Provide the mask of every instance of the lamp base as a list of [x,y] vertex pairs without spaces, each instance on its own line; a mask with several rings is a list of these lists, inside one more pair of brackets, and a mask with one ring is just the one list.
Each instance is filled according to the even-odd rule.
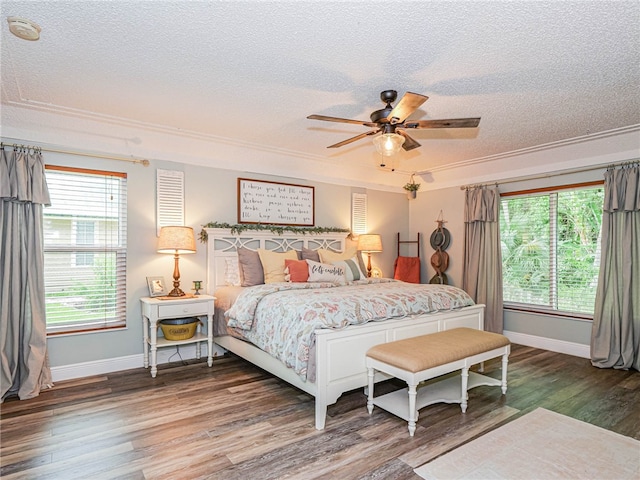
[[167,296],[172,297],[179,297],[187,295],[178,287],[176,287],[170,292],[169,292]]

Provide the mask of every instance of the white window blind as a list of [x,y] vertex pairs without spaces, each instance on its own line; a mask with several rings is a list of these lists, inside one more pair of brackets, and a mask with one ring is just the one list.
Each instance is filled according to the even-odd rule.
[[351,227],[352,233],[358,235],[367,233],[367,195],[359,193],[352,193],[352,210]]
[[44,228],[44,246],[47,329],[48,333],[80,331],[124,326],[126,322],[126,219],[127,205],[126,174],[52,166],[47,165],[46,176],[52,205],[44,208],[43,220]]
[[603,187],[589,188],[562,189],[518,196],[501,197],[500,231],[503,271],[503,296],[505,305],[524,306],[536,310],[549,310],[570,313],[593,315],[600,260],[600,234],[602,217]]
[[157,185],[156,198],[157,204],[156,208],[157,222],[157,236],[159,236],[161,228],[165,226],[180,226],[184,225],[184,172],[180,171],[167,170],[157,169]]

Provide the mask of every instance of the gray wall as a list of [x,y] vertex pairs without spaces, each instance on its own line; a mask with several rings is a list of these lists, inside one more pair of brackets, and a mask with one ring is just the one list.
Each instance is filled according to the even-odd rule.
[[[437,225],[435,222],[441,209],[446,221],[445,227],[451,232],[451,245],[447,251],[450,257],[449,268],[447,272],[451,284],[461,287],[463,271],[462,266],[464,242],[464,202],[465,192],[458,187],[446,189],[418,192],[418,198],[410,203],[410,220],[412,236],[418,231],[426,237],[423,246],[425,260],[423,264],[423,282],[427,282],[435,272],[430,264],[429,259],[433,251],[429,243],[429,237]],[[506,331],[589,346],[592,321],[555,316],[505,310],[504,319],[504,327]],[[597,169],[578,174],[564,175],[550,175],[536,180],[513,182],[500,184],[499,191],[503,193],[544,187],[602,180],[604,169]]]
[[[386,275],[391,275],[396,252],[395,243],[396,231],[406,235],[409,229],[408,203],[404,194],[375,191],[308,181],[301,179],[249,174],[243,172],[217,169],[156,160],[148,167],[125,162],[43,152],[45,163],[103,170],[126,172],[128,176],[128,229],[127,304],[127,327],[123,329],[90,333],[52,336],[48,341],[51,367],[56,367],[99,361],[142,354],[143,338],[139,298],[148,294],[146,276],[162,275],[168,281],[173,274],[173,256],[156,253],[155,186],[157,168],[185,171],[185,197],[186,223],[198,232],[203,224],[215,221],[237,224],[236,201],[236,182],[238,177],[311,185],[315,187],[316,226],[350,228],[352,191],[368,194],[368,226],[370,232],[382,234],[384,252],[373,255],[372,264],[380,267]],[[190,288],[192,280],[206,280],[206,249],[199,243],[197,254],[180,256],[181,286]]]
[[[414,200],[407,200],[405,193],[394,193],[308,181],[304,179],[264,175],[156,160],[148,167],[130,163],[44,152],[45,163],[88,168],[128,172],[128,259],[127,282],[127,328],[119,330],[49,337],[49,351],[51,366],[57,367],[138,355],[142,354],[142,325],[138,298],[147,295],[146,276],[161,275],[170,280],[173,268],[172,256],[156,254],[155,181],[157,168],[185,171],[186,223],[199,232],[202,225],[212,221],[236,223],[236,182],[238,177],[244,177],[316,186],[316,226],[350,227],[351,194],[355,192],[368,194],[368,232],[382,234],[384,252],[372,255],[372,264],[381,268],[385,276],[392,276],[396,254],[396,234],[400,231],[402,240],[413,240],[417,232],[421,233],[422,280],[425,284],[435,273],[429,261],[433,251],[428,240],[437,225],[436,221],[441,211],[451,236],[451,243],[447,251],[450,261],[447,273],[451,285],[461,286],[464,237],[463,219],[464,191],[456,187],[428,191],[426,184]],[[505,311],[505,330],[522,334],[588,345],[592,322],[545,315]],[[499,189],[504,192],[557,184],[602,180],[603,168],[577,175],[550,176],[536,181],[505,183]],[[200,243],[197,254],[181,256],[180,264],[182,285],[190,287],[192,280],[205,280],[205,248]],[[414,256],[416,250],[407,246],[400,254]]]

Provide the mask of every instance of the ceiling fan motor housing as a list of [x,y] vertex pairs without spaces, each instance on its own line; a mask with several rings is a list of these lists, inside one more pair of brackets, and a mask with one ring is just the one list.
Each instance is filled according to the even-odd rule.
[[388,123],[388,119],[387,118],[390,113],[393,109],[390,105],[388,108],[381,109],[373,112],[370,116],[371,121],[374,123],[382,123],[386,124]]

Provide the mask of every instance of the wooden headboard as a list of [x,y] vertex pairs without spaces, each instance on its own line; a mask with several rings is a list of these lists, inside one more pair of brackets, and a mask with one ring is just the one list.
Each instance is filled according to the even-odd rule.
[[237,257],[236,249],[242,247],[255,251],[260,248],[272,251],[283,252],[290,250],[300,250],[304,247],[312,250],[325,249],[343,253],[345,246],[345,239],[347,234],[343,232],[299,235],[285,232],[281,235],[266,231],[247,231],[239,234],[231,233],[231,229],[219,228],[206,228],[207,238],[207,282],[204,289],[212,295],[217,287],[225,285],[225,270],[227,258]]

